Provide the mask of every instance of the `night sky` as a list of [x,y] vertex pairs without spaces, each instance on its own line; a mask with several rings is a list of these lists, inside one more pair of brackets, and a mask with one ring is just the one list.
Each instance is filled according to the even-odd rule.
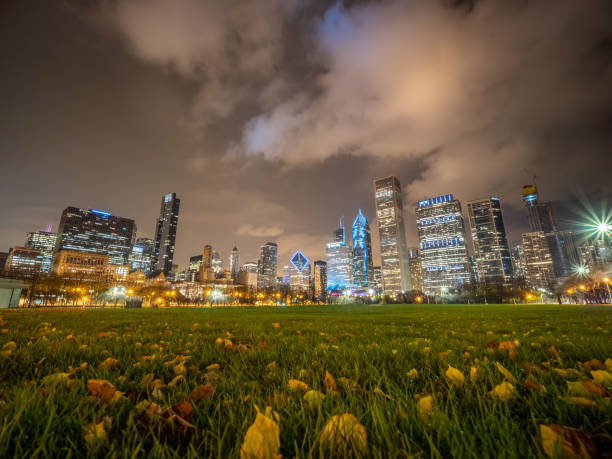
[[324,258],[324,247],[342,214],[350,224],[360,206],[373,227],[375,263],[378,259],[372,179],[395,174],[403,185],[409,245],[417,245],[413,209],[415,200],[453,192],[462,202],[492,194],[501,197],[511,244],[528,228],[519,192],[535,173],[542,198],[553,202],[561,221],[572,219],[583,198],[597,207],[612,200],[612,2],[564,0],[530,2],[366,1],[119,0],[3,0],[0,4],[0,216],[0,252],[24,243],[25,232],[58,225],[61,212],[67,206],[104,209],[136,220],[139,235],[152,237],[162,195],[174,191],[182,199],[175,262],[185,269],[188,257],[199,253],[208,242],[226,259],[235,244],[241,249],[241,262],[257,259],[259,245],[268,240],[279,242],[279,266],[286,264],[289,255],[299,248],[311,259]]

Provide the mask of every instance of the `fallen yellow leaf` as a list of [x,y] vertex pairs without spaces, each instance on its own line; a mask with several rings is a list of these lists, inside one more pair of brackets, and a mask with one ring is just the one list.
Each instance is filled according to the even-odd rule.
[[309,391],[310,387],[305,383],[299,380],[293,379],[288,380],[288,385],[291,390],[297,390],[301,391],[305,393]]
[[433,404],[433,396],[429,395],[420,398],[417,403],[417,413],[419,418],[424,421],[427,421],[432,412]]
[[450,380],[451,384],[457,387],[461,386],[465,381],[464,374],[463,376],[462,372],[457,369],[453,367],[449,364],[447,369],[445,373],[446,377]]
[[309,390],[311,391],[306,392],[304,396],[304,399],[307,404],[312,408],[314,408],[320,406],[325,396],[324,394],[318,391],[314,390]]
[[354,415],[351,414],[335,415],[331,419],[323,428],[320,439],[321,445],[323,450],[334,455],[343,453],[348,454],[352,453],[359,457],[367,455],[367,435],[364,427],[357,419]]
[[101,422],[97,424],[92,423],[87,425],[84,429],[84,435],[83,437],[86,443],[91,446],[95,445],[96,443],[103,442],[106,438],[106,431],[104,427],[104,422]]
[[407,374],[410,379],[414,380],[418,379],[418,370],[414,368],[409,371],[408,372]]
[[277,454],[280,447],[279,427],[277,423],[278,415],[272,411],[272,407],[267,407],[264,413],[258,412],[254,421],[247,431],[240,450],[240,459],[274,459],[281,456]]
[[507,382],[502,382],[493,389],[488,393],[494,398],[501,400],[510,400],[514,395],[514,387],[511,383]]
[[604,370],[593,370],[595,371],[591,371],[591,375],[596,382],[602,384],[612,384],[612,373]]
[[323,388],[325,392],[333,391],[337,390],[337,386],[335,381],[331,374],[330,373],[326,371],[324,380],[323,381]]
[[516,383],[516,379],[501,363],[497,362],[496,363],[496,367],[505,378],[512,383]]

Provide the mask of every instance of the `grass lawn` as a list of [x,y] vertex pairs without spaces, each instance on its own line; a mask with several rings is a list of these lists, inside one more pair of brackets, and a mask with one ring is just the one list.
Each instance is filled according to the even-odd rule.
[[[280,453],[284,457],[323,457],[351,455],[369,457],[544,457],[541,441],[557,430],[541,430],[540,425],[558,424],[578,429],[583,433],[570,431],[586,448],[604,455],[612,430],[612,360],[612,328],[612,308],[604,306],[508,305],[500,306],[414,305],[360,306],[130,310],[29,310],[0,312],[0,457],[75,456],[240,457],[240,447],[259,410],[271,406],[278,415],[268,414],[273,438],[275,422],[280,432]],[[327,425],[333,415],[353,414],[357,426],[346,441]]]

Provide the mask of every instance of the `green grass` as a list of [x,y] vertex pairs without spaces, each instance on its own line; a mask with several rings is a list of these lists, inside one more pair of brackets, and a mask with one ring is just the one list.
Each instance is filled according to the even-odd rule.
[[[0,346],[12,340],[18,345],[10,355],[0,359],[0,457],[52,456],[63,457],[107,456],[122,457],[238,457],[242,441],[256,414],[255,405],[263,411],[275,394],[287,394],[288,403],[275,405],[279,418],[282,457],[327,457],[320,447],[319,437],[324,425],[334,414],[353,413],[366,428],[369,457],[540,457],[538,425],[555,423],[578,428],[590,434],[612,434],[612,404],[598,399],[598,409],[567,404],[568,380],[547,368],[572,368],[581,372],[572,378],[589,378],[581,363],[593,359],[612,359],[612,308],[601,306],[415,306],[411,305],[292,307],[286,308],[223,308],[213,309],[4,311]],[[156,423],[141,423],[135,407],[139,400],[155,400],[163,408],[185,400],[192,389],[204,382],[205,367],[218,362],[222,378],[212,399],[195,406],[193,434],[187,436]],[[302,380],[319,391],[326,372],[356,381],[360,389],[325,397],[320,407],[309,408],[300,395],[287,388],[288,379],[298,379],[303,369]],[[195,366],[175,388],[163,388],[155,394],[137,385],[150,372],[167,384],[175,375],[172,365],[163,365],[179,354],[191,356],[185,366]],[[106,379],[128,397],[108,406],[88,396],[87,379]],[[510,401],[495,401],[488,393],[505,379],[493,363],[500,362],[517,378],[516,396]],[[62,385],[43,389],[42,377],[75,368],[85,361],[89,366],[70,377],[76,381],[70,389]],[[106,440],[89,444],[83,438],[83,427],[102,420],[105,415],[113,419]],[[531,377],[548,391],[532,393],[521,385],[527,376],[522,362],[527,361],[543,369]],[[416,415],[417,396],[433,394],[435,410],[426,422]],[[467,382],[457,389],[450,386],[444,374],[449,364],[463,372]],[[250,345],[249,352],[232,352],[215,343],[217,338],[229,338],[235,343],[244,342]],[[493,350],[491,342],[520,341],[513,361],[505,351]],[[120,360],[117,369],[97,369],[98,364],[109,356]],[[469,381],[470,366],[479,367],[477,379]],[[414,367],[420,374],[415,381],[406,375]],[[275,360],[277,369],[270,375],[265,366]],[[559,359],[547,349],[553,344],[558,349]],[[379,387],[390,399],[374,392]],[[145,363],[142,356],[155,356]]]

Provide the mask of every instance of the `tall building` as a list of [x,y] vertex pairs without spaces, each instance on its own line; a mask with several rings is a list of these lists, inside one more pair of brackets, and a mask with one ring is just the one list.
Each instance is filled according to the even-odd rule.
[[535,185],[525,185],[522,189],[522,195],[524,203],[528,211],[528,220],[531,232],[536,232],[541,231],[545,233],[556,231],[557,227],[553,217],[552,206],[550,202],[546,202],[540,203],[538,200],[538,192]]
[[42,263],[41,270],[47,274],[50,270],[53,254],[57,240],[57,234],[51,232],[49,227],[49,231],[45,231],[27,232],[26,237],[25,248],[39,250],[42,256]]
[[307,257],[299,250],[297,250],[290,259],[290,275],[289,286],[291,291],[295,293],[309,293],[310,287],[311,266]]
[[555,279],[555,272],[548,239],[543,231],[537,231],[538,232],[523,233],[522,238],[523,255],[525,262],[525,277],[527,281],[533,288],[551,290]]
[[236,246],[235,245],[230,254],[229,262],[229,266],[231,274],[231,278],[235,280],[240,269],[240,255],[238,250]]
[[313,263],[314,272],[313,273],[313,278],[314,296],[316,300],[321,301],[325,301],[327,294],[327,262],[320,260],[318,260]]
[[511,255],[502,213],[500,200],[494,197],[469,201],[467,204],[474,252],[477,279],[480,283],[502,285],[511,283],[513,272]]
[[108,264],[119,265],[127,265],[136,233],[136,225],[134,220],[115,216],[110,213],[93,209],[87,210],[74,207],[68,207],[63,211],[60,221],[55,251],[68,250],[108,255]]
[[399,180],[393,176],[375,180],[375,196],[378,227],[379,231],[383,292],[388,295],[396,295],[404,291],[410,290],[410,276],[406,248],[406,242],[402,195]]
[[198,255],[192,256],[189,259],[189,265],[188,269],[189,273],[187,277],[188,277],[187,281],[195,282],[200,280],[200,271],[202,263],[203,255],[202,254]]
[[472,277],[466,244],[464,222],[460,202],[452,198],[452,193],[428,199],[420,200],[415,211],[421,252],[421,257],[424,274],[424,285],[426,294],[443,293],[448,289],[459,288],[471,282]]
[[41,250],[23,247],[14,247],[9,252],[5,264],[4,269],[8,274],[24,278],[33,278],[37,276],[42,272],[43,256]]
[[180,202],[175,193],[171,193],[163,196],[161,202],[160,215],[156,223],[155,240],[155,248],[154,252],[155,256],[153,270],[157,272],[163,272],[165,276],[169,276],[172,271],[173,260],[175,248]]
[[352,287],[353,283],[352,277],[353,273],[352,252],[352,248],[346,244],[346,238],[343,218],[340,218],[339,228],[333,232],[333,236],[334,240],[326,245],[327,275],[327,290],[335,290],[333,289],[343,290]]
[[254,273],[256,274],[258,271],[258,263],[256,262],[250,261],[252,262],[248,262],[244,263],[240,269],[240,271]]
[[409,257],[408,259],[410,271],[411,289],[420,292],[424,292],[424,280],[421,257],[418,248],[414,247],[410,247],[407,251]]
[[278,247],[276,243],[268,242],[261,246],[260,251],[260,257],[258,263],[258,290],[264,290],[275,287],[276,283],[277,265],[277,257]]
[[203,253],[200,268],[200,273],[199,277],[201,282],[205,283],[209,283],[215,281],[215,273],[213,267],[213,250],[211,245],[208,244],[203,247]]
[[131,249],[131,252],[129,257],[130,271],[140,271],[146,275],[148,275],[152,270],[152,266],[154,255],[154,249],[155,243],[152,238],[137,238]]
[[216,277],[220,277],[222,276],[224,271],[222,259],[218,251],[213,251],[212,254],[212,258],[211,265]]
[[522,278],[526,278],[526,270],[524,254],[523,248],[522,244],[518,244],[512,248],[511,254],[512,258],[513,266],[513,275],[515,279]]
[[539,202],[537,188],[533,185],[525,185],[522,190],[522,195],[527,211],[529,224],[531,232],[543,232],[547,240],[556,278],[562,280],[571,274],[573,265],[579,262],[580,257],[574,235],[568,231],[561,231],[558,229],[553,216],[552,206],[550,202]]
[[372,274],[373,269],[372,256],[370,227],[360,208],[356,217],[353,223],[352,230],[352,236],[353,250],[352,254],[353,262],[353,286],[359,288],[367,288],[373,283]]

